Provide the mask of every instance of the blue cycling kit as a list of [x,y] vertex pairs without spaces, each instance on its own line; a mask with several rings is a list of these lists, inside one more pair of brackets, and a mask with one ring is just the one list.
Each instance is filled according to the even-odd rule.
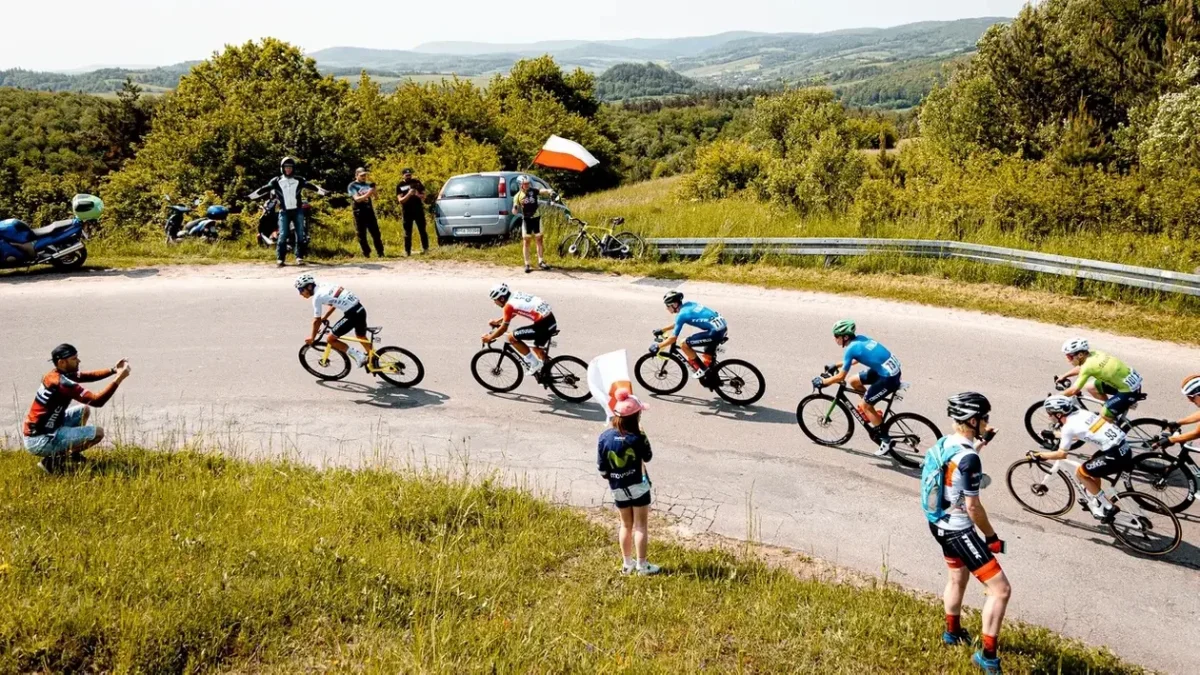
[[698,303],[689,301],[682,304],[679,312],[676,317],[674,333],[677,338],[684,327],[688,325],[698,328],[702,331],[691,336],[686,340],[689,345],[694,346],[710,344],[716,339],[724,336],[727,328],[726,320],[717,312]]
[[852,362],[857,362],[868,368],[880,377],[891,377],[899,374],[901,369],[899,361],[888,349],[878,342],[866,336],[857,335],[845,349],[843,366],[843,370],[848,371]]

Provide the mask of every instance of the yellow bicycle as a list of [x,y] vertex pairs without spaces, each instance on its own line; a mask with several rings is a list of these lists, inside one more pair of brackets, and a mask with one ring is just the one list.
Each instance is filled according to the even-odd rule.
[[[418,357],[408,350],[393,345],[375,349],[373,344],[378,343],[382,327],[368,327],[369,340],[350,335],[338,338],[342,341],[362,345],[367,354],[366,371],[398,387],[409,388],[419,383],[424,377],[424,367]],[[324,327],[313,342],[302,347],[299,352],[299,359],[305,370],[321,380],[332,381],[343,379],[351,373],[352,363],[348,355],[333,349],[324,339],[332,329],[326,321]]]

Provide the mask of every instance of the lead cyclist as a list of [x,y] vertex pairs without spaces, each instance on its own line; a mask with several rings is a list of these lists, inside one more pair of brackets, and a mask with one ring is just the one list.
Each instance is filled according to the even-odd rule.
[[1104,402],[1102,417],[1111,422],[1125,415],[1136,402],[1142,399],[1142,377],[1133,369],[1110,354],[1097,350],[1091,350],[1088,341],[1082,338],[1075,338],[1065,342],[1062,347],[1063,355],[1075,367],[1056,379],[1058,383],[1077,376],[1076,384],[1062,394],[1068,398],[1074,398],[1086,387],[1089,393],[1098,400]]

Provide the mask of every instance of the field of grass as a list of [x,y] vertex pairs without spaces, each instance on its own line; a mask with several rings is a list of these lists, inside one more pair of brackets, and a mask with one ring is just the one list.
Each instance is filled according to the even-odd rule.
[[[809,672],[972,673],[969,648],[943,648],[941,603],[881,583],[843,584],[795,575],[761,563],[748,546],[740,552],[690,549],[653,540],[650,557],[665,568],[661,577],[621,577],[612,530],[577,512],[489,482],[458,483],[442,475],[315,469],[284,463],[246,463],[218,456],[122,450],[96,453],[90,465],[66,475],[45,477],[25,452],[0,451],[0,611],[0,672],[327,672]],[[1006,624],[1002,645],[1007,672],[1140,673],[1108,653],[1078,645],[1039,627]],[[977,634],[978,615],[965,622]]]

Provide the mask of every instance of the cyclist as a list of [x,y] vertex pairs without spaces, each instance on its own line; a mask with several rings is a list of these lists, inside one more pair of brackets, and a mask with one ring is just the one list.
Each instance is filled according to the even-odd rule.
[[[934,470],[942,475],[936,512],[927,512],[931,533],[942,549],[949,575],[943,598],[946,622],[943,640],[946,645],[969,644],[972,638],[961,625],[961,610],[969,575],[973,575],[988,588],[982,612],[982,648],[973,655],[973,662],[987,673],[1001,673],[1000,659],[997,654],[998,636],[1011,593],[1011,584],[994,556],[1005,551],[1004,542],[998,537],[980,500],[983,473],[979,452],[996,434],[988,424],[991,405],[986,397],[976,392],[964,392],[949,398],[947,413],[954,423],[955,433],[942,439],[929,454],[941,460]],[[980,539],[977,528],[986,536]]]
[[[305,340],[305,344],[312,344],[316,337],[320,328],[336,310],[341,310],[344,314],[331,328],[328,343],[334,350],[349,355],[361,368],[367,365],[367,356],[365,352],[338,339],[353,330],[358,338],[367,340],[367,316],[364,308],[356,295],[343,287],[329,283],[317,284],[313,275],[306,273],[298,276],[295,281],[295,287],[303,298],[312,299],[314,314],[310,336]],[[327,305],[328,310],[321,314]]]
[[[880,437],[878,430],[883,421],[882,416],[874,407],[882,399],[898,390],[901,385],[901,368],[899,360],[885,347],[877,341],[865,336],[856,334],[856,324],[852,319],[837,321],[832,330],[836,343],[844,349],[844,360],[839,372],[828,378],[816,377],[813,381],[813,387],[821,388],[845,381],[853,390],[863,395],[863,401],[856,407],[872,425],[867,429],[872,440],[881,444],[875,456],[884,456],[891,451],[891,439]],[[850,368],[855,361],[867,368],[857,374],[850,374]]]
[[1062,459],[1068,456],[1068,451],[1077,441],[1087,441],[1100,448],[1090,459],[1079,467],[1076,473],[1087,492],[1086,499],[1087,505],[1094,517],[1104,522],[1111,522],[1116,510],[1101,494],[1101,478],[1117,474],[1131,468],[1133,455],[1123,431],[1098,414],[1079,408],[1074,398],[1056,394],[1046,399],[1042,407],[1061,428],[1061,438],[1058,451],[1030,453],[1037,458],[1050,461]]
[[[693,301],[684,302],[684,295],[676,289],[666,293],[663,299],[668,312],[676,315],[675,323],[663,328],[662,332],[671,334],[659,343],[659,353],[664,355],[669,352],[672,346],[678,344],[692,369],[695,377],[699,380],[706,375],[708,367],[712,365],[714,349],[725,340],[727,333],[727,322],[719,313],[705,306]],[[698,328],[702,332],[694,333],[682,342],[678,341],[684,327],[689,325]],[[697,355],[696,348],[703,348],[702,356]]]
[[[63,467],[66,462],[82,460],[82,452],[100,443],[105,436],[102,427],[87,425],[92,407],[101,408],[112,398],[121,383],[130,375],[131,368],[124,358],[110,369],[86,372],[79,372],[80,361],[76,348],[69,344],[62,344],[53,349],[50,357],[55,369],[44,376],[22,427],[25,449],[41,458],[38,467],[49,474]],[[115,375],[115,379],[98,395],[87,390],[78,383],[96,382]],[[84,405],[69,406],[73,400]]]
[[276,242],[277,266],[281,267],[285,265],[289,227],[294,227],[296,247],[296,265],[304,265],[303,259],[307,252],[307,240],[301,193],[306,189],[315,190],[322,196],[329,195],[328,191],[295,174],[295,160],[291,157],[286,157],[281,160],[280,169],[281,175],[273,179],[265,186],[251,193],[248,198],[257,200],[270,195],[276,200],[280,208],[278,219],[278,238]]
[[1074,367],[1069,371],[1056,379],[1057,383],[1078,375],[1074,386],[1064,392],[1064,397],[1075,398],[1091,379],[1092,383],[1088,388],[1089,393],[1105,404],[1102,412],[1105,419],[1114,421],[1121,417],[1141,398],[1142,378],[1135,370],[1109,354],[1098,350],[1091,351],[1087,339],[1073,338],[1063,344],[1062,350],[1066,358]]
[[[508,337],[510,343],[521,356],[528,371],[532,373],[538,373],[547,359],[546,350],[552,337],[559,330],[550,305],[539,297],[524,293],[512,291],[504,282],[491,289],[489,298],[499,307],[503,308],[502,318],[488,322],[495,330],[482,336],[483,342],[489,344],[505,334],[514,316],[522,316],[532,321],[531,325],[521,327],[511,332]],[[532,349],[526,345],[526,341],[533,341]]]
[[544,260],[544,247],[541,229],[540,203],[539,198],[544,195],[553,197],[554,192],[548,189],[544,190],[533,187],[531,180],[527,175],[520,175],[518,179],[519,191],[514,197],[512,214],[522,216],[522,243],[525,272],[529,274],[532,270],[529,257],[529,246],[531,237],[536,240],[536,249],[538,260],[538,267],[543,270],[550,269]]
[[[1164,432],[1160,438],[1155,442],[1155,448],[1164,449],[1175,444],[1189,443],[1200,438],[1200,410],[1175,422],[1173,428],[1181,428],[1190,424],[1198,424],[1192,430],[1174,435]],[[1200,374],[1185,377],[1181,385],[1181,393],[1193,403],[1196,407],[1200,408]]]

